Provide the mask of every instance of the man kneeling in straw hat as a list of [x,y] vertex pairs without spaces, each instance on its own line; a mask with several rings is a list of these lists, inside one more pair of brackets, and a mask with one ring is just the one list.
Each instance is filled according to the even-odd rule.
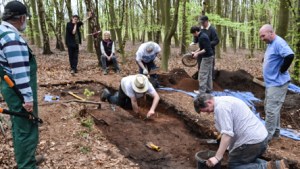
[[109,103],[118,105],[123,108],[128,109],[132,109],[136,113],[140,113],[139,108],[137,103],[137,99],[143,97],[145,93],[148,93],[154,98],[150,109],[147,114],[147,118],[148,118],[155,113],[156,108],[160,98],[158,94],[146,76],[139,74],[137,75],[130,75],[126,77],[122,78],[121,83],[119,89],[120,90],[113,95],[109,92],[109,90],[105,88],[102,93],[101,96],[101,100],[104,101],[107,99]]

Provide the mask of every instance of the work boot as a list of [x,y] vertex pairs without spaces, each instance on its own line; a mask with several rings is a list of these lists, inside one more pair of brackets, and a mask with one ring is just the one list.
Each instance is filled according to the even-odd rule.
[[104,70],[103,71],[103,75],[107,75],[108,73],[106,69]]
[[107,98],[111,95],[110,91],[106,88],[102,91],[102,93],[100,97],[101,101],[104,101],[102,102],[106,101]]
[[71,70],[71,74],[75,74],[75,70]]
[[45,155],[38,155],[34,158],[36,158],[36,165],[38,165],[45,161],[47,159],[43,156]]

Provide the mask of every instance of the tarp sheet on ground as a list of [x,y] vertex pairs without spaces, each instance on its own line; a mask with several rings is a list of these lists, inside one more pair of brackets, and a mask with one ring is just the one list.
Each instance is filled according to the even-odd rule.
[[[263,119],[259,116],[259,114],[256,110],[254,103],[256,102],[260,102],[261,100],[257,98],[250,92],[243,92],[237,91],[226,90],[222,91],[216,91],[212,92],[212,95],[215,96],[231,96],[236,97],[244,101],[252,110],[259,119],[264,123],[265,123]],[[283,136],[294,139],[295,140],[300,141],[300,133],[294,130],[290,129],[281,128],[280,133]],[[166,87],[161,87],[158,89],[166,91],[171,91],[180,92],[186,94],[190,96],[195,97],[197,96],[197,94],[193,92],[188,92],[183,90]],[[300,94],[300,87],[297,86],[291,83],[287,89],[293,92],[298,93]]]

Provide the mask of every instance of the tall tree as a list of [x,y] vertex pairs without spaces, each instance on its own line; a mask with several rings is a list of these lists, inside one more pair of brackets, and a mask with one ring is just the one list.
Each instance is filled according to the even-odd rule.
[[136,34],[135,33],[135,12],[134,14],[135,8],[135,2],[134,0],[130,0],[129,5],[129,6],[133,7],[130,9],[130,26],[131,32],[132,44],[135,45]]
[[[222,40],[222,47],[224,52],[228,51],[227,50],[227,29],[228,31],[227,26],[223,26],[223,30],[222,37],[221,42]],[[224,0],[224,10],[223,17],[226,18],[227,16],[228,9],[229,5],[228,0]],[[220,34],[219,36],[221,36]]]
[[[230,38],[231,38],[232,46],[232,47],[234,51],[235,54],[236,52],[237,35],[236,32],[232,27],[229,32]],[[232,0],[231,15],[231,21],[234,22],[236,21],[236,15],[237,17],[236,12],[237,4],[237,0]]]
[[109,9],[111,20],[113,21],[114,25],[110,25],[115,27],[115,29],[118,39],[118,44],[121,56],[123,61],[125,60],[124,50],[124,46],[122,42],[123,42],[122,37],[122,29],[123,21],[124,11],[124,7],[125,3],[123,1],[122,6],[119,7],[121,11],[120,10],[121,14],[118,16],[121,16],[121,18],[117,18],[115,11],[116,11],[114,3],[114,0],[109,0]]
[[250,53],[250,57],[253,58],[254,56],[255,41],[254,38],[255,34],[254,33],[254,5],[253,7],[254,3],[254,0],[250,0],[250,15],[249,13],[250,17],[249,20],[251,21],[249,25],[250,27],[250,32],[249,43]]
[[182,39],[181,44],[181,54],[187,53],[186,52],[187,48],[186,50],[187,43],[186,41],[187,33],[187,23],[186,8],[186,4],[187,0],[183,0],[182,9],[182,36],[181,41]]
[[[175,6],[174,7],[175,9],[172,21],[173,20],[172,25],[169,19],[166,19],[165,22],[165,36],[163,44],[163,50],[162,65],[162,69],[165,71],[169,70],[168,69],[168,62],[170,54],[170,50],[171,40],[172,36],[174,36],[177,26],[178,20],[178,15],[179,3],[180,5],[179,0],[176,0]],[[164,12],[165,18],[170,18],[170,10],[171,6],[170,1],[166,1],[163,1],[165,9]]]
[[[296,34],[296,36],[295,36],[297,40],[296,41],[296,47],[294,67],[294,77],[296,78],[293,78],[299,82],[300,82],[300,26],[298,25],[296,31],[297,29]],[[295,25],[299,24],[300,22],[300,1],[298,0],[296,4],[297,6],[295,14],[297,16],[296,23]]]
[[100,43],[100,39],[102,39],[102,35],[100,25],[97,18],[99,17],[97,16],[96,15],[96,7],[93,1],[87,0],[85,0],[85,1],[87,12],[90,17],[88,20],[88,26],[92,29],[88,33],[92,35],[91,37],[93,37],[94,47],[95,48],[98,61],[99,67],[101,64],[101,56]]
[[34,33],[35,45],[37,45],[40,49],[42,46],[40,33],[38,15],[37,9],[37,5],[35,0],[30,0],[31,4],[32,14],[31,20],[33,20],[33,31]]
[[47,16],[49,25],[52,29],[55,35],[56,39],[56,49],[59,49],[61,51],[65,51],[64,45],[62,39],[62,24],[64,16],[63,9],[63,0],[59,0],[59,1],[56,0],[52,0],[53,5],[54,3],[55,10],[56,22],[53,21],[51,16]]
[[280,37],[285,38],[286,34],[287,35],[289,19],[289,8],[287,0],[281,0],[280,2],[279,11],[279,15],[277,24],[276,35],[277,33]]
[[67,10],[68,12],[69,20],[73,19],[72,18],[72,12],[73,14],[72,9],[71,4],[72,6],[71,1],[72,0],[67,0],[65,1],[66,3]]
[[[29,36],[31,43],[31,44],[35,44],[34,35],[33,25],[32,20],[28,20],[28,25],[30,29],[29,28],[30,33],[29,31]],[[29,8],[30,10],[30,6],[31,6],[29,1],[28,0],[24,0],[24,4],[28,10]]]
[[161,11],[162,8],[163,10],[162,6],[163,2],[159,0],[156,0],[156,24],[158,28],[156,30],[155,35],[155,39],[154,41],[159,44],[161,39],[161,29],[164,16],[162,15],[161,14],[162,9]]
[[50,42],[48,32],[46,25],[46,21],[45,10],[43,2],[43,0],[37,0],[39,14],[41,30],[42,30],[43,44],[43,54],[52,54],[52,52],[50,48]]
[[[221,0],[217,0],[217,8],[216,6],[217,10],[217,14],[220,16],[222,15],[221,4],[222,3]],[[220,46],[221,46],[220,44],[216,46],[216,56],[214,57],[219,58],[221,58],[220,52],[221,54]],[[219,37],[221,37],[221,25],[219,24],[216,25],[216,30]]]

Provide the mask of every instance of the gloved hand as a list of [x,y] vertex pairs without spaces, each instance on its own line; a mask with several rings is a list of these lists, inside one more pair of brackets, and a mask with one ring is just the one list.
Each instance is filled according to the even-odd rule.
[[148,70],[147,69],[143,69],[143,73],[144,75],[148,75]]

